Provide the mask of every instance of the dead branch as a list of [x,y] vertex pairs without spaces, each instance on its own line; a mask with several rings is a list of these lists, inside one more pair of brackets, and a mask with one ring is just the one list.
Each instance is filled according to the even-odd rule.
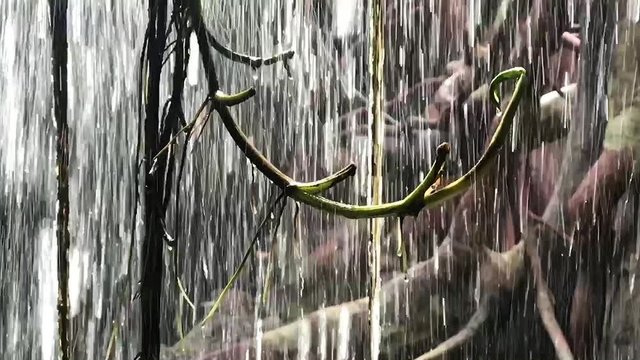
[[[590,164],[589,153],[592,149],[593,129],[597,129],[598,117],[595,126],[589,122],[585,122],[585,116],[579,116],[573,118],[570,128],[568,139],[563,158],[561,172],[552,197],[547,205],[541,220],[552,228],[565,228],[561,221],[561,206],[576,187],[576,179],[580,179]],[[552,296],[545,280],[538,251],[538,245],[540,225],[529,227],[524,237],[526,254],[529,259],[531,270],[533,274],[537,292],[537,297],[536,301],[543,324],[549,335],[555,348],[557,356],[561,359],[574,359],[573,354],[561,329],[556,319],[552,300]],[[593,114],[588,110],[583,110],[583,114]]]
[[[410,268],[406,275],[402,274],[385,283],[382,288],[383,307],[389,309],[396,303],[404,304],[410,299],[425,299],[443,286],[447,286],[452,280],[471,272],[477,262],[481,262],[480,273],[480,285],[483,290],[483,300],[477,312],[460,332],[437,348],[439,353],[443,354],[469,341],[476,331],[488,319],[488,306],[490,299],[496,299],[503,291],[512,291],[524,276],[524,248],[522,242],[503,254],[486,249],[479,254],[465,245],[446,239],[433,257]],[[246,354],[255,352],[257,347],[265,354],[281,354],[285,352],[295,353],[300,351],[298,339],[301,333],[305,333],[310,336],[308,347],[315,350],[319,345],[322,334],[338,334],[341,322],[349,320],[352,329],[349,341],[366,339],[368,308],[368,297],[333,306],[313,312],[304,318],[281,327],[266,331],[260,338],[247,340],[206,354],[202,359],[225,359],[242,357]],[[403,332],[410,331],[407,324],[398,323],[393,330],[382,335],[387,337]],[[415,318],[424,313],[424,307],[412,306],[408,310],[407,319]],[[177,344],[167,352],[186,355],[193,351],[187,347],[179,348]],[[187,335],[183,343],[187,344],[191,342],[190,338],[203,336],[194,328],[194,333]],[[338,345],[334,343],[327,343],[328,351],[335,351]],[[387,313],[385,323],[394,322],[392,313]],[[440,311],[435,308],[427,311]],[[327,340],[333,337],[327,336]]]
[[[428,98],[432,96],[435,91],[446,78],[442,76],[439,77],[429,78],[400,93],[392,99],[385,101],[384,108],[385,113],[390,115],[391,118],[397,117],[399,112],[408,104],[412,104],[415,100],[417,98],[424,96]],[[368,106],[361,106],[344,114],[340,115],[339,121],[343,129],[347,127],[347,123],[351,121],[351,119],[355,118],[358,125],[366,125],[368,113]]]
[[[467,217],[471,216],[468,212],[474,213],[478,211],[482,212],[482,204],[488,202],[493,203],[492,189],[497,186],[496,181],[498,175],[489,177],[478,182],[476,191],[470,190],[463,196],[456,211],[459,215],[454,218],[460,219],[463,212],[467,212]],[[463,344],[471,339],[481,324],[479,320],[486,321],[485,310],[485,303],[482,304],[466,326],[458,333],[428,353],[423,355],[423,359],[435,358],[448,352]],[[469,233],[468,225],[464,225],[459,221],[451,223],[450,233],[453,238],[460,239],[470,235],[474,239],[483,236]],[[548,316],[553,313],[553,308],[545,305],[547,300],[552,297],[543,282],[538,284],[545,286],[546,291],[541,292],[543,297],[539,301],[544,305],[540,310],[544,317],[543,321],[555,321],[554,317]],[[546,106],[553,106],[554,102],[566,101],[557,94],[551,93],[544,96],[545,101],[541,101],[544,106],[543,114],[554,114]],[[567,236],[544,222],[541,218],[529,212],[529,217],[553,233],[555,237],[567,239]],[[525,241],[521,241],[511,250],[524,257],[525,249]],[[492,297],[498,297],[498,293],[494,291],[482,298],[486,301]],[[468,218],[466,223],[474,224],[475,218]],[[556,337],[564,339],[561,330]],[[484,269],[492,269],[494,266],[485,266]],[[545,115],[544,121],[551,121]],[[515,274],[514,270],[506,274]],[[558,331],[552,330],[553,335]],[[535,252],[537,259],[539,264],[539,258]],[[490,278],[484,275],[483,279]],[[542,269],[538,267],[540,274]],[[522,273],[525,269],[519,269]],[[492,283],[485,280],[484,283]],[[501,168],[499,172],[505,171]],[[513,276],[517,279],[521,277]],[[556,117],[555,121],[559,121]]]

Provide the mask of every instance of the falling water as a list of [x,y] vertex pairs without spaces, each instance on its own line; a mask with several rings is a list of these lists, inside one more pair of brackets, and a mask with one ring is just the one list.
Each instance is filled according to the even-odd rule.
[[[284,358],[359,359],[369,356],[367,220],[348,220],[287,199],[281,211],[266,212],[280,192],[244,157],[215,116],[188,147],[184,173],[174,192],[166,218],[167,230],[179,245],[166,249],[161,319],[162,359]],[[138,299],[142,234],[141,204],[135,184],[143,166],[136,163],[139,138],[140,59],[147,22],[147,3],[122,0],[73,0],[68,9],[70,165],[70,313],[74,359],[132,359],[140,349],[141,311]],[[256,147],[279,168],[300,182],[320,179],[352,162],[359,166],[355,176],[325,194],[330,199],[363,204],[370,193],[370,146],[366,113],[369,91],[367,1],[222,0],[203,2],[206,26],[220,42],[241,53],[266,56],[292,49],[296,53],[291,61],[253,69],[213,53],[222,91],[229,93],[255,86],[258,95],[232,110],[234,117]],[[0,351],[2,359],[57,359],[57,281],[55,223],[56,192],[49,1],[1,0],[0,5],[0,261]],[[482,339],[462,349],[462,356],[498,353],[504,360],[554,351],[535,313],[535,291],[520,283],[487,284],[481,277],[505,275],[473,258],[472,270],[456,272],[457,263],[443,256],[426,261],[439,251],[454,251],[455,234],[471,242],[489,226],[493,259],[509,266],[523,258],[496,253],[515,245],[504,240],[518,231],[502,225],[506,217],[528,209],[511,209],[497,198],[506,191],[503,183],[490,190],[495,222],[481,225],[482,217],[468,210],[452,214],[459,227],[449,229],[449,217],[426,215],[389,222],[381,241],[380,350],[381,358],[412,358],[434,347],[460,329],[488,294],[519,294],[502,302],[491,296],[496,326],[481,331]],[[467,46],[478,46],[483,18],[515,25],[508,10],[520,1],[444,0],[388,0],[386,10],[386,53],[384,93],[391,105],[385,108],[383,201],[402,199],[425,176],[440,141],[451,140],[452,152],[445,170],[454,179],[476,161],[489,127],[471,122],[474,118],[490,119],[489,108],[465,103],[460,113],[449,112],[466,73],[453,67]],[[192,33],[183,105],[186,119],[192,119],[208,94],[196,38]],[[541,96],[541,107],[551,104],[559,109],[559,129],[566,132],[579,87],[569,78],[557,88],[567,97],[551,91]],[[246,268],[213,319],[200,324],[238,265],[255,234],[259,241]],[[543,166],[547,153],[564,149],[546,142],[531,163],[539,179],[558,175],[559,169]],[[488,82],[495,73],[485,73],[492,65],[499,69],[512,67],[512,57],[474,65],[481,82]],[[168,99],[174,56],[169,54],[163,70],[161,101]],[[636,274],[628,274],[631,286],[620,290],[628,308],[637,300]],[[594,98],[604,98],[605,65],[600,65],[595,81]],[[581,11],[576,1],[567,1],[568,17],[575,24]],[[526,33],[508,33],[506,47],[526,41]],[[634,216],[616,222],[617,242]],[[568,301],[562,284],[554,284],[559,302]],[[615,309],[618,300],[608,288],[607,307]],[[423,280],[431,265],[438,281]],[[612,334],[634,339],[626,327]],[[618,214],[632,213],[620,200]],[[602,63],[607,62],[605,50],[595,52]],[[494,329],[508,339],[502,340],[487,333]],[[424,80],[434,80],[432,85],[413,87]],[[427,124],[438,117],[446,126]],[[557,276],[574,282],[573,274]],[[489,49],[489,59],[501,57]],[[637,256],[625,254],[636,265]],[[610,317],[625,317],[623,310]],[[451,20],[457,15],[467,23]]]

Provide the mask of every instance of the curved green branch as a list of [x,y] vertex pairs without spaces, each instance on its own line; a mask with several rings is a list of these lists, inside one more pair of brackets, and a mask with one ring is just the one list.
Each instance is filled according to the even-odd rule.
[[338,214],[351,219],[381,217],[410,215],[415,216],[424,207],[423,200],[422,191],[426,192],[436,181],[444,165],[449,152],[449,145],[445,143],[439,146],[434,164],[418,187],[403,199],[397,201],[376,205],[352,205],[327,199],[323,197],[299,191],[290,194],[291,197],[306,204],[322,210]]
[[214,99],[218,102],[226,106],[234,106],[246,101],[252,97],[256,94],[255,88],[250,88],[235,94],[228,95],[219,90],[215,94]]
[[335,173],[323,179],[317,181],[304,183],[293,183],[286,188],[287,193],[298,191],[302,191],[311,194],[317,194],[325,191],[348,178],[349,177],[354,176],[357,168],[354,164],[349,164],[349,165]]
[[242,131],[235,122],[227,107],[222,104],[216,104],[215,108],[220,115],[223,123],[236,144],[256,167],[261,172],[276,185],[287,190],[287,195],[296,200],[316,208],[350,218],[366,218],[410,215],[415,216],[422,208],[438,206],[444,202],[459,195],[468,189],[478,177],[484,176],[494,162],[502,146],[506,141],[517,107],[522,95],[526,78],[526,71],[522,68],[515,68],[501,72],[492,82],[490,88],[495,102],[500,102],[496,87],[507,80],[518,79],[513,95],[505,109],[500,122],[485,152],[477,164],[459,179],[439,190],[431,192],[429,188],[435,183],[449,153],[449,144],[443,144],[439,147],[434,165],[420,185],[402,200],[378,205],[353,205],[331,200],[316,194],[327,189],[348,176],[340,176],[348,173],[349,167],[325,179],[305,185],[296,183],[273,165],[250,143]]
[[515,68],[502,72],[493,79],[490,87],[494,102],[499,102],[497,86],[507,80],[518,79],[513,95],[505,109],[497,129],[486,151],[476,165],[467,173],[457,180],[441,189],[434,191],[430,188],[437,180],[443,168],[449,149],[448,144],[442,144],[438,149],[434,164],[421,184],[402,200],[384,204],[370,205],[354,205],[330,200],[317,194],[337,184],[355,173],[355,166],[351,165],[324,179],[310,183],[298,183],[279,170],[257,149],[252,145],[234,120],[228,108],[228,104],[236,104],[245,100],[250,96],[243,95],[231,96],[232,100],[220,98],[218,78],[213,63],[209,43],[216,45],[215,39],[207,30],[203,23],[199,0],[192,0],[191,16],[201,52],[201,56],[209,86],[209,94],[213,94],[213,108],[218,112],[225,127],[237,146],[257,169],[277,186],[284,190],[289,197],[313,207],[350,218],[367,218],[393,216],[417,215],[423,207],[434,207],[466,191],[473,183],[476,178],[485,174],[497,157],[499,150],[506,141],[519,102],[523,91],[527,72],[522,68]]
[[497,158],[499,152],[502,146],[506,141],[516,113],[517,107],[523,94],[524,88],[526,81],[526,70],[520,67],[516,67],[502,72],[493,79],[490,86],[490,92],[491,98],[495,105],[500,109],[500,98],[498,90],[498,86],[504,82],[509,80],[518,79],[512,97],[502,113],[500,122],[485,152],[480,159],[468,172],[458,179],[441,189],[425,195],[425,206],[430,207],[434,207],[461,194],[469,188],[477,178],[484,176],[490,170],[493,163]]
[[225,127],[238,147],[258,170],[262,173],[277,186],[286,190],[289,197],[316,208],[341,215],[350,218],[366,218],[407,215],[416,215],[423,206],[424,193],[435,183],[443,167],[450,148],[448,144],[443,144],[439,146],[434,164],[421,184],[404,199],[389,203],[377,205],[355,205],[334,201],[316,194],[329,188],[355,172],[355,165],[351,171],[349,166],[334,175],[319,181],[310,184],[302,184],[294,181],[277,168],[249,142],[246,136],[235,122],[227,107],[218,103],[215,107]]

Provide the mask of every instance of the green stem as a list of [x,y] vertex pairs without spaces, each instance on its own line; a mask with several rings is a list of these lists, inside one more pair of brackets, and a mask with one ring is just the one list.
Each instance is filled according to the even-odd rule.
[[[352,219],[410,215],[414,216],[424,207],[430,208],[435,207],[465,192],[474,182],[479,177],[484,176],[491,167],[508,136],[526,81],[526,71],[522,68],[514,68],[501,72],[492,82],[490,87],[494,102],[499,103],[499,96],[496,90],[497,86],[506,81],[518,78],[513,94],[502,115],[501,120],[485,152],[477,164],[459,179],[439,190],[432,192],[428,191],[430,186],[436,181],[450,147],[446,143],[440,146],[434,165],[423,182],[403,200],[377,205],[353,205],[335,201],[304,191],[305,187],[290,188],[295,182],[270,163],[247,139],[242,130],[238,127],[226,106],[219,104],[215,107],[221,117],[223,123],[236,144],[256,167],[261,172],[275,184],[282,188],[287,188],[289,196],[298,201],[319,209]],[[423,193],[422,200],[416,199]]]
[[[499,97],[495,88],[503,82],[514,78],[518,79],[511,99],[506,107],[496,131],[486,151],[476,165],[467,173],[457,180],[441,189],[433,192],[429,191],[430,186],[434,183],[443,167],[449,148],[444,143],[440,148],[433,166],[424,181],[404,199],[385,204],[365,205],[353,205],[327,199],[317,194],[345,179],[353,172],[350,166],[327,178],[311,183],[298,183],[277,168],[249,142],[246,136],[236,123],[227,106],[219,101],[214,101],[213,106],[220,116],[225,127],[238,147],[256,168],[277,186],[286,191],[289,197],[313,207],[349,218],[367,218],[410,215],[414,216],[424,207],[434,207],[465,192],[474,182],[476,178],[484,175],[490,169],[507,137],[524,88],[526,72],[523,68],[514,68],[502,72],[494,78],[490,86],[494,101],[498,103]],[[216,94],[220,88],[208,45],[209,40],[201,18],[199,1],[192,0],[193,6],[194,27],[200,44],[202,60],[209,85],[209,94]]]
[[438,206],[447,201],[459,195],[468,189],[474,183],[476,179],[486,175],[497,158],[500,150],[506,141],[516,113],[517,107],[523,94],[524,87],[526,83],[526,70],[520,67],[516,67],[502,72],[493,79],[490,86],[490,92],[492,101],[499,107],[500,99],[497,87],[503,82],[517,78],[517,82],[512,96],[504,111],[501,116],[501,120],[485,152],[480,159],[468,172],[458,179],[439,190],[425,194],[424,203],[426,207],[430,208]]
[[344,181],[347,178],[355,175],[356,170],[356,166],[353,164],[349,164],[348,166],[340,170],[334,174],[330,176],[320,180],[312,182],[304,183],[294,183],[288,186],[288,191],[300,191],[305,192],[311,194],[317,194],[326,191],[340,182]]
[[254,96],[256,92],[254,88],[250,88],[235,94],[228,95],[219,90],[215,94],[214,99],[219,103],[226,106],[234,106],[244,102]]

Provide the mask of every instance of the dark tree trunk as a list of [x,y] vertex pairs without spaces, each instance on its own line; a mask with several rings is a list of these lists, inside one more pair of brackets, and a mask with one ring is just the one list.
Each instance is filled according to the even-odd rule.
[[144,192],[144,238],[142,246],[142,277],[140,293],[142,325],[142,348],[140,356],[145,360],[158,359],[160,350],[160,324],[162,285],[164,268],[163,257],[163,223],[164,219],[163,194],[165,186],[163,176],[167,161],[167,156],[163,155],[158,158],[155,164],[153,159],[162,147],[159,131],[160,125],[159,103],[162,66],[166,42],[167,0],[150,0],[148,11],[149,20],[147,31],[148,39],[146,53],[146,59],[148,67],[148,74],[147,78],[148,88],[145,103],[144,138],[145,149],[144,156],[145,169]]
[[67,53],[68,49],[67,32],[67,0],[49,0],[50,7],[52,42],[52,66],[53,82],[54,112],[56,127],[56,163],[57,185],[56,233],[57,249],[58,283],[58,329],[61,359],[66,360],[70,358],[71,351],[70,345],[72,339],[69,323],[69,291],[68,287],[70,234],[68,229],[69,219],[69,181],[68,176],[69,154],[69,131],[67,119]]

